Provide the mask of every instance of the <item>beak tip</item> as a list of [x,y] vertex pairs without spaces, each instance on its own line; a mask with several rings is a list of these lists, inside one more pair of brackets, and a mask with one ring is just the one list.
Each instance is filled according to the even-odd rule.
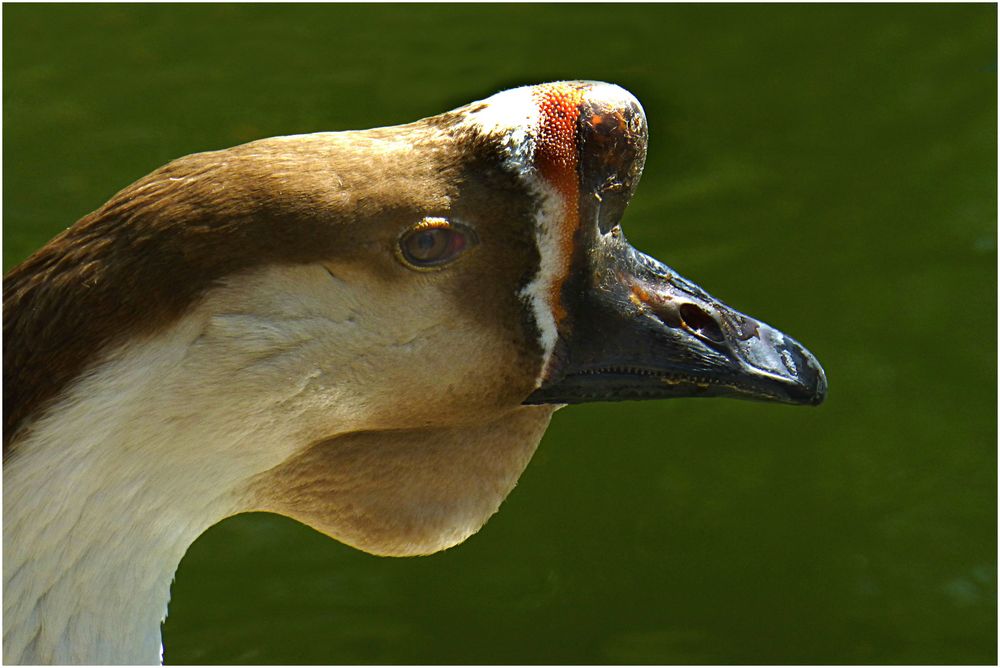
[[827,395],[828,385],[826,375],[823,369],[817,364],[818,371],[816,384],[812,400],[809,405],[817,406],[821,404],[825,401]]
[[824,370],[814,355],[802,348],[802,355],[805,359],[806,365],[808,369],[815,373],[809,374],[802,378],[803,399],[802,403],[807,405],[816,406],[822,404],[826,399],[828,388],[827,378]]

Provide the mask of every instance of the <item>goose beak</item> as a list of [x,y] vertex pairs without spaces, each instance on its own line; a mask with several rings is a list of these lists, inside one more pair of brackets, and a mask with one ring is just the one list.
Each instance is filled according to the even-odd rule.
[[645,116],[636,100],[620,88],[603,84],[587,84],[575,109],[576,172],[561,174],[573,186],[564,188],[578,218],[572,262],[559,292],[560,305],[556,341],[536,390],[525,401],[530,404],[558,404],[650,398],[723,396],[815,406],[824,400],[828,386],[821,364],[801,344],[777,330],[722,303],[662,263],[632,248],[618,225],[640,177],[646,153],[647,131]]
[[600,250],[592,256],[589,285],[580,286],[571,319],[565,325],[543,383],[525,402],[530,404],[551,403],[561,404],[638,399],[723,396],[785,403],[817,405],[823,401],[828,387],[824,372],[816,358],[801,344],[766,324],[732,309],[661,263],[629,246],[618,228],[599,239]]

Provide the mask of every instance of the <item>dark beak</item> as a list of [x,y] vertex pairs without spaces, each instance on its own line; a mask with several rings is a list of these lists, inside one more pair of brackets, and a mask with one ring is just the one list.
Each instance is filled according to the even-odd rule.
[[572,319],[567,322],[543,384],[524,403],[573,403],[679,397],[707,397],[724,396],[786,403],[818,405],[824,400],[827,388],[826,377],[817,359],[796,341],[773,328],[730,308],[658,261],[635,250],[625,240],[618,227],[599,240],[600,251],[591,255],[590,280],[579,286],[572,306]]
[[827,389],[826,377],[817,359],[798,342],[771,327],[725,305],[660,262],[635,250],[626,242],[619,223],[639,180],[646,152],[647,133],[645,117],[637,102],[625,93],[594,86],[578,107],[577,158],[579,224],[570,274],[560,293],[565,317],[558,323],[558,341],[538,389],[524,401],[530,404],[558,404],[635,399],[725,396],[815,406],[824,400]]

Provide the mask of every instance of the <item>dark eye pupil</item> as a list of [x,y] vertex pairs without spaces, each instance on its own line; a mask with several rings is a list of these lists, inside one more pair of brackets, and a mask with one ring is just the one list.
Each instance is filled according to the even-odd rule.
[[444,235],[439,233],[443,230],[431,230],[422,232],[416,235],[415,242],[416,250],[421,254],[430,255],[437,245],[441,245],[441,240]]

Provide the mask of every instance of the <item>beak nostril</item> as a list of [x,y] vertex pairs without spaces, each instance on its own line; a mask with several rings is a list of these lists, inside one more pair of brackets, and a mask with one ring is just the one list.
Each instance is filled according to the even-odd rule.
[[724,339],[722,328],[713,316],[693,303],[685,303],[680,306],[680,315],[686,327],[698,334],[716,343],[722,343]]

